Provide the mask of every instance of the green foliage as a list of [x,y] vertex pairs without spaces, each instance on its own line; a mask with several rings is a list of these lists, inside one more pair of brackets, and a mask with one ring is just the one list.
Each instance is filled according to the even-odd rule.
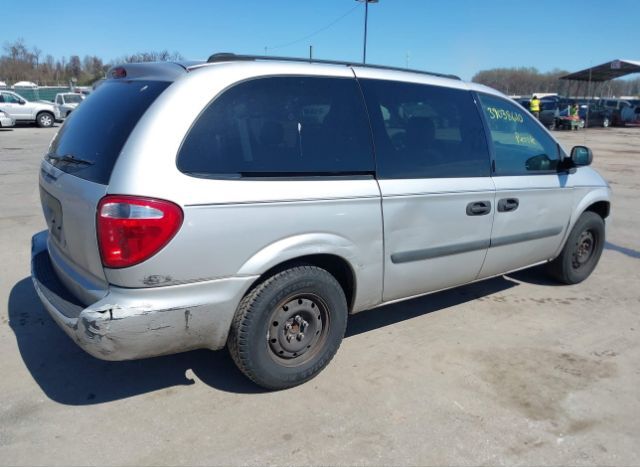
[[[492,87],[510,95],[531,95],[535,93],[556,93],[562,95],[575,95],[578,91],[580,95],[586,95],[589,91],[585,82],[579,88],[575,82],[559,79],[571,72],[556,69],[546,73],[541,73],[534,67],[521,67],[519,68],[498,68],[480,71],[473,76],[472,81]],[[610,81],[605,85],[592,83],[591,94],[596,95],[600,94],[612,96],[633,95],[640,95],[640,78],[629,80],[623,80],[619,79]]]

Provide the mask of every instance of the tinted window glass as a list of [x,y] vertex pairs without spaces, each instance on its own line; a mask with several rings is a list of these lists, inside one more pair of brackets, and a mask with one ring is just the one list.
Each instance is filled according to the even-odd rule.
[[490,131],[494,149],[496,175],[516,175],[540,172],[556,171],[559,158],[558,145],[533,119],[530,115],[508,101],[497,97],[481,94],[480,98]]
[[379,178],[469,177],[488,176],[490,161],[484,131],[478,110],[469,91],[417,84],[378,80],[360,80],[369,112],[373,129]]
[[114,165],[123,146],[139,119],[157,97],[171,83],[151,81],[125,81],[107,80],[86,98],[83,102],[67,119],[50,146],[50,154],[57,156],[69,155],[92,162],[92,165],[82,165],[59,162],[54,162],[58,168],[79,177],[102,184],[108,183]]
[[10,94],[6,93],[8,94],[3,94],[4,100],[4,102],[8,103],[12,103],[19,104],[21,101],[21,99],[14,95]]
[[558,104],[554,101],[542,101],[541,104],[541,110],[553,110],[557,108],[558,106]]
[[355,79],[303,77],[275,77],[257,79],[239,84],[226,91],[206,108],[186,137],[178,157],[178,168],[183,172],[198,176],[261,176],[372,173],[374,168],[370,130],[363,102]]

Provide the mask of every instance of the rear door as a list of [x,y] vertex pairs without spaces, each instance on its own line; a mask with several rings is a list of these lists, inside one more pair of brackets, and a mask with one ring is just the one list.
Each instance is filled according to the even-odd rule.
[[[490,159],[480,117],[470,91],[426,84],[397,82],[362,78],[360,82],[364,93],[371,121],[376,151],[377,173],[382,196],[385,247],[384,256],[384,300],[389,301],[457,285],[474,280],[479,272],[489,244],[494,205],[494,186],[489,174]],[[373,71],[358,70],[356,74],[366,76]]]
[[143,81],[107,81],[99,87],[73,117],[67,120],[53,140],[42,164],[40,175],[40,191],[44,215],[50,231],[48,246],[53,265],[62,281],[82,300],[89,302],[105,292],[106,284],[97,242],[95,221],[97,204],[106,193],[111,172],[126,140],[142,115],[161,92],[169,85],[165,82]]
[[492,144],[493,162],[493,178],[496,189],[496,206],[489,250],[479,277],[487,277],[530,265],[553,257],[560,246],[568,227],[573,201],[573,190],[568,184],[568,175],[557,171],[560,155],[559,145],[535,120],[509,100],[494,95],[478,94]]

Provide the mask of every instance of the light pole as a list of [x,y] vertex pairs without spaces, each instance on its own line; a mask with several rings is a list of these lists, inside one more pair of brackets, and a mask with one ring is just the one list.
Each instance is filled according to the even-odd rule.
[[364,29],[364,33],[363,56],[363,64],[367,63],[366,62],[366,56],[367,38],[367,34],[368,12],[368,7],[369,3],[377,3],[380,1],[378,0],[356,0],[356,1],[365,3],[365,10]]

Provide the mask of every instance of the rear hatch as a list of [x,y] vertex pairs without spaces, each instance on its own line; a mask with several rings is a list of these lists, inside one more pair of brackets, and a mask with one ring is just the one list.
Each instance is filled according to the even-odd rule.
[[106,80],[69,117],[53,140],[42,164],[40,176],[40,192],[43,211],[50,231],[48,248],[54,268],[63,283],[85,304],[92,303],[106,294],[107,284],[98,247],[96,232],[96,209],[100,200],[106,193],[111,173],[124,144],[140,118],[153,102],[168,86],[170,82],[141,80]]

